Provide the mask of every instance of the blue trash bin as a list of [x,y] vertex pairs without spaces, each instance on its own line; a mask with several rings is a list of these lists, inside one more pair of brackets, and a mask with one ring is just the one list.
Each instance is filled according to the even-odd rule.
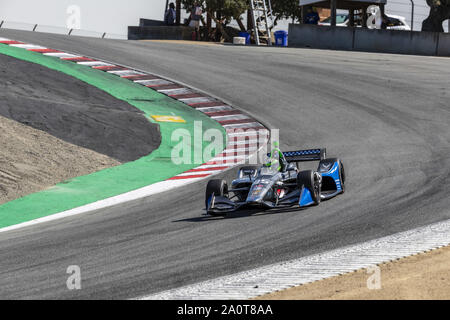
[[244,37],[246,40],[246,44],[250,44],[250,37],[251,37],[249,33],[247,32],[239,32],[239,37]]
[[279,30],[279,31],[274,32],[275,41],[275,45],[278,46],[282,46],[287,47],[288,45],[288,32],[287,32],[283,30]]

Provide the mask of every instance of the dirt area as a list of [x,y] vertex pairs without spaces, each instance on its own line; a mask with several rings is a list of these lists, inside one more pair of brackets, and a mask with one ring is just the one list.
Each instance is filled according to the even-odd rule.
[[0,116],[0,204],[46,188],[67,179],[91,173],[102,169],[120,164],[119,162],[106,156],[87,149],[70,144],[41,131]]
[[161,138],[158,125],[150,122],[143,115],[141,111],[125,102],[115,98],[105,92],[67,75],[32,63],[23,61],[4,55],[0,55],[0,115],[6,117],[50,134],[69,143],[101,153],[122,162],[132,161],[149,154],[160,145]]
[[119,100],[100,90],[64,74],[31,63],[0,55],[0,204],[16,199],[28,194],[39,191],[71,178],[95,172],[102,169],[137,159],[150,153],[159,146],[161,139],[158,126],[149,122],[140,111],[127,103]]
[[287,300],[312,299],[368,300],[373,299],[385,300],[408,299],[442,299],[446,300],[450,299],[450,247],[446,247],[380,265],[381,289],[368,289],[367,281],[374,273],[368,274],[367,269],[362,269],[355,272],[323,280],[262,296],[257,299]]

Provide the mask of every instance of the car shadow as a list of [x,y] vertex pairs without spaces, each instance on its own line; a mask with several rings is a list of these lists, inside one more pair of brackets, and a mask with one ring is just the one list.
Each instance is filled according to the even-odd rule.
[[197,217],[175,220],[171,222],[203,222],[221,220],[232,219],[245,218],[253,216],[254,217],[259,217],[268,215],[277,214],[296,211],[302,211],[306,208],[300,208],[290,207],[288,208],[266,209],[267,210],[257,209],[252,209],[240,210],[235,212],[231,212],[221,216],[215,216],[209,215],[205,213],[202,215]]

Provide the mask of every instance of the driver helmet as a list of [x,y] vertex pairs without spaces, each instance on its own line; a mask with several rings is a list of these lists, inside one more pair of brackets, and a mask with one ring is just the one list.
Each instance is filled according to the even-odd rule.
[[281,150],[279,148],[279,143],[278,141],[274,141],[273,144],[273,148],[266,162],[265,166],[268,167],[272,167],[279,171],[281,170],[281,168],[279,156],[281,154]]

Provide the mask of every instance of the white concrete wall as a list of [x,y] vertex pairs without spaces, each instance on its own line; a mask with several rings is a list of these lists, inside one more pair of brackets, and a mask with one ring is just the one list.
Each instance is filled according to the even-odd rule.
[[81,11],[81,29],[86,30],[95,31],[101,33],[105,32],[120,35],[127,35],[127,27],[130,25],[139,25],[139,18],[145,18],[162,20],[164,12],[166,0],[55,0],[0,0],[0,20],[6,20],[5,27],[27,28],[27,24],[34,24],[54,26],[61,28],[65,28],[68,20],[67,8],[71,5],[76,5],[80,7]]

